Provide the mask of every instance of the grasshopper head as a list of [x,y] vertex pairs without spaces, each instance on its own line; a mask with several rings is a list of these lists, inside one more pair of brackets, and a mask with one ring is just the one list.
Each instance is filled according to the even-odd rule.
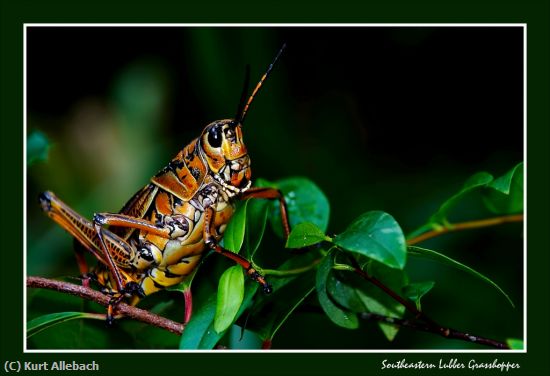
[[243,140],[241,124],[231,119],[216,121],[208,125],[203,132],[200,139],[200,144],[205,155],[210,169],[213,173],[216,180],[226,188],[233,192],[238,193],[243,191],[249,188],[251,184],[251,177],[250,160]]
[[259,90],[269,75],[286,45],[283,45],[250,95],[251,96],[247,96],[250,70],[248,65],[246,69],[245,80],[241,97],[235,118],[216,121],[208,125],[203,132],[200,138],[200,143],[205,154],[210,168],[216,181],[222,185],[227,193],[231,195],[241,193],[248,189],[251,185],[250,177],[251,179],[250,159],[242,138],[242,128],[249,108]]

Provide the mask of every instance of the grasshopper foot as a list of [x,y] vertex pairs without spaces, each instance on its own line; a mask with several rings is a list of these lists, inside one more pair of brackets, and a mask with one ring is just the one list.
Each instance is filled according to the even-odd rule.
[[110,300],[108,305],[106,317],[106,326],[111,327],[113,327],[115,323],[114,313],[116,305],[123,299],[124,295],[120,294],[116,293],[118,294],[113,295]]
[[145,297],[145,294],[142,288],[138,283],[132,281],[127,283],[126,284],[121,294],[125,296],[126,297],[130,297],[134,296]]
[[272,292],[272,288],[271,286],[265,279],[262,275],[251,266],[246,272],[251,279],[259,283],[262,287],[265,294],[268,294]]

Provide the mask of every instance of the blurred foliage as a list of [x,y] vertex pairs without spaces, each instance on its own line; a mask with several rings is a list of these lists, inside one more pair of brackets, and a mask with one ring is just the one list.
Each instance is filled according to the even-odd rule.
[[51,146],[47,138],[42,132],[38,131],[34,131],[29,135],[26,143],[27,155],[27,165],[30,166],[40,161],[46,161],[48,157],[48,153]]
[[[523,164],[516,165],[523,157],[523,38],[520,30],[503,28],[30,28],[28,32],[27,147],[27,273],[55,278],[79,274],[72,253],[72,239],[42,213],[35,200],[40,191],[51,190],[87,218],[100,211],[118,211],[128,198],[213,120],[234,116],[242,88],[245,64],[250,64],[252,81],[260,77],[282,43],[287,42],[287,50],[251,107],[244,131],[256,185],[274,185],[286,191],[306,190],[288,199],[311,201],[297,204],[290,220],[311,223],[331,240],[344,234],[352,221],[367,212],[389,213],[405,235],[450,222],[483,218],[523,209]],[[248,201],[243,217],[253,216],[257,221],[241,221],[242,251],[269,272],[308,267],[314,257],[323,257],[324,281],[325,305],[315,293],[316,268],[289,278],[272,277],[273,295],[254,294],[258,286],[247,281],[238,321],[221,334],[213,330],[219,278],[233,264],[215,255],[206,258],[193,280],[194,321],[185,338],[135,322],[123,320],[109,330],[98,320],[70,320],[31,336],[29,348],[174,348],[199,344],[259,347],[259,338],[273,338],[273,348],[477,348],[472,344],[452,342],[432,335],[396,330],[361,321],[353,332],[333,324],[324,313],[330,304],[350,317],[364,307],[374,312],[393,310],[344,271],[330,269],[331,261],[341,263],[340,256],[326,249],[290,258],[281,238],[277,205]],[[385,268],[398,274],[395,284],[410,299],[443,324],[493,338],[523,338],[523,307],[512,308],[493,290],[461,272],[410,256],[395,269],[369,262],[369,268]],[[491,277],[514,302],[523,302],[523,242],[520,224],[508,224],[497,227],[445,235],[421,244]],[[28,319],[59,312],[104,312],[101,307],[53,292],[28,290]],[[179,291],[164,291],[144,299],[139,305],[180,322],[184,315],[183,300]],[[467,180],[476,170],[495,173],[476,182]],[[307,176],[306,181],[280,180],[289,176]],[[192,337],[205,328],[208,335]]]

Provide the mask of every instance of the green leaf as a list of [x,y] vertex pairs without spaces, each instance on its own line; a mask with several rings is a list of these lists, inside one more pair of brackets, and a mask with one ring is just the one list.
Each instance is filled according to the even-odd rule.
[[247,204],[249,200],[240,201],[224,232],[223,239],[223,244],[225,248],[235,253],[239,253],[244,240],[246,221],[246,212]]
[[92,349],[124,349],[135,348],[138,346],[130,335],[123,328],[125,320],[119,322],[112,328],[106,329],[104,320],[105,316],[102,312],[102,319],[85,320],[69,320],[59,324],[49,330],[45,330],[38,332],[28,339],[27,343],[29,348],[36,349],[80,349],[88,351]]
[[342,233],[333,238],[333,243],[344,249],[361,254],[378,261],[392,268],[402,269],[405,265],[406,261],[406,245],[403,233],[399,225],[391,215],[380,211],[372,211],[363,214],[358,218]]
[[27,323],[27,338],[28,338],[44,330],[54,326],[71,320],[80,319],[88,319],[105,320],[105,315],[101,314],[97,314],[81,312],[60,312],[58,313],[47,314],[36,318],[32,320]]
[[447,221],[447,217],[449,212],[464,196],[473,191],[482,187],[484,187],[492,181],[493,181],[493,176],[486,172],[479,172],[468,178],[461,190],[443,203],[436,213],[430,218],[429,223],[434,224],[444,225]]
[[[216,314],[217,304],[217,296],[213,294],[208,296],[206,300],[194,311],[191,319],[184,331],[180,340],[180,349],[213,349],[221,338],[222,338],[226,331],[218,332],[214,329],[214,318]],[[236,316],[237,318],[249,307],[253,297],[257,290],[259,284],[252,282],[246,284],[243,302]]]
[[358,313],[364,312],[367,309],[358,295],[356,288],[349,285],[334,276],[330,274],[327,280],[327,291],[329,295],[336,303],[349,310],[353,312]]
[[[357,294],[369,312],[389,317],[402,318],[405,311],[405,307],[374,285],[369,283],[362,288],[357,290]],[[383,264],[376,262],[370,262],[367,268],[368,274],[374,277],[396,293],[400,291],[408,282],[408,278],[404,271],[390,268]],[[379,326],[383,333],[390,342],[394,339],[399,330],[399,326],[385,323],[378,323]]]
[[523,211],[523,192],[524,188],[523,181],[524,165],[522,161],[504,175],[492,181],[483,192],[484,201],[488,209],[497,214],[509,214],[518,213]]
[[409,239],[417,237],[423,233],[437,228],[441,226],[448,226],[448,214],[453,207],[468,194],[475,191],[479,191],[482,195],[485,206],[491,211],[497,214],[511,214],[523,211],[523,162],[521,162],[501,177],[494,179],[492,175],[486,172],[480,172],[475,174],[467,180],[463,187],[459,192],[443,203],[437,212],[431,216],[427,223],[426,223],[406,236]]
[[[362,290],[357,290],[357,293],[367,307],[369,312],[378,314],[389,317],[393,317],[398,316],[398,318],[402,317],[405,310],[403,306],[399,307],[395,306],[393,310],[388,308],[377,300],[366,294]],[[399,330],[399,326],[391,324],[378,322],[378,326],[384,335],[389,341],[393,341]]]
[[49,150],[51,145],[45,134],[39,131],[33,131],[27,138],[27,165],[30,166],[37,162],[42,161],[46,161],[48,157]]
[[198,309],[194,309],[193,315],[182,334],[179,349],[212,349],[222,336],[218,333],[212,328],[216,310],[216,295],[211,295]]
[[239,265],[234,265],[226,270],[222,275],[219,281],[218,288],[216,312],[214,319],[214,328],[217,333],[220,333],[229,328],[234,321],[244,299],[244,279],[242,267]]
[[478,172],[468,178],[464,184],[462,189],[458,194],[466,193],[471,190],[480,187],[485,186],[493,180],[493,175],[487,172],[483,171],[482,172]]
[[509,347],[510,349],[515,350],[523,350],[524,348],[524,344],[523,340],[519,339],[512,338],[508,338],[507,340],[506,338],[506,343]]
[[[275,188],[281,190],[284,195],[287,204],[287,208],[291,229],[301,222],[310,222],[316,225],[323,233],[327,229],[329,218],[329,204],[327,199],[323,192],[311,181],[305,178],[297,177],[280,180],[270,185]],[[272,207],[272,212],[270,218],[275,233],[283,238],[283,234],[280,210],[278,202],[273,202]]]
[[263,341],[261,337],[257,333],[252,331],[248,329],[248,325],[249,321],[246,321],[246,329],[241,328],[237,325],[233,325],[226,334],[224,343],[227,343],[227,347],[232,350],[238,350],[261,349]]
[[259,179],[256,179],[253,185],[255,187],[261,188],[262,187],[273,187],[274,185],[274,183],[269,181],[269,180],[261,178],[257,178]]
[[[98,319],[78,319],[65,321],[45,330],[34,333],[27,341],[28,349],[94,349],[101,348],[105,349],[125,348],[136,348],[131,337],[118,335],[122,331],[119,325],[115,325],[110,331],[105,329],[105,308],[92,302],[86,301],[79,297],[43,289],[29,290],[29,295],[33,295],[33,300],[28,302],[28,314],[27,325],[33,320],[43,315],[62,312],[71,312],[99,314]],[[60,279],[75,283],[74,278],[60,278]],[[126,320],[121,320],[116,323],[121,323]]]
[[417,309],[421,312],[421,305],[420,301],[422,297],[432,289],[436,282],[430,281],[426,281],[424,282],[420,282],[412,283],[402,288],[403,296],[415,302]]
[[516,307],[510,298],[497,284],[487,277],[471,268],[447,256],[435,251],[428,249],[415,246],[409,246],[408,251],[410,255],[432,260],[440,262],[466,272],[475,276],[483,281],[487,283],[496,289],[505,297],[512,307]]
[[356,329],[359,325],[357,315],[354,313],[346,311],[339,307],[332,301],[327,292],[327,280],[331,272],[334,262],[333,252],[331,252],[322,260],[317,271],[316,280],[317,295],[322,308],[326,314],[335,324],[348,329]]
[[286,248],[301,248],[305,247],[324,241],[330,241],[331,239],[327,236],[314,224],[309,222],[305,222],[297,225],[293,228],[286,243]]

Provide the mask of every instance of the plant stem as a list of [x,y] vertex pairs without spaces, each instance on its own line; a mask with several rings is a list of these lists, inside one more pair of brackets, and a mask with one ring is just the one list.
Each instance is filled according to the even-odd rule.
[[456,339],[502,349],[509,349],[508,345],[504,343],[490,339],[465,333],[448,328],[436,328],[430,325],[424,324],[417,320],[403,319],[388,317],[372,313],[360,313],[360,318],[364,319],[386,323],[414,329],[441,335],[445,338],[452,339]]
[[[77,296],[89,300],[93,301],[103,306],[108,307],[111,297],[93,289],[86,287],[66,282],[31,276],[27,278],[26,285],[31,288],[40,288],[49,289]],[[116,313],[169,331],[176,334],[181,335],[184,329],[184,325],[162,317],[145,310],[137,308],[121,302],[115,308]]]
[[272,339],[265,339],[262,343],[261,348],[262,350],[266,350],[271,349],[272,345]]
[[295,275],[303,273],[308,271],[314,268],[321,260],[322,259],[315,259],[310,264],[303,267],[292,269],[286,270],[264,269],[262,271],[265,276],[269,275],[277,277],[282,277]]
[[453,329],[443,327],[430,318],[421,311],[411,302],[405,299],[374,277],[370,275],[365,271],[361,269],[360,265],[354,257],[350,255],[349,257],[354,268],[354,272],[364,279],[376,286],[403,306],[415,316],[413,320],[398,319],[372,314],[366,315],[372,315],[372,319],[378,319],[378,321],[384,321],[393,324],[401,325],[410,327],[429,332],[435,333],[447,338],[459,339],[480,344],[503,349],[509,349],[508,345],[502,342],[457,331]]
[[[359,264],[353,256],[349,256],[354,269],[352,270],[361,277],[371,283],[372,283],[403,306],[412,313],[418,318],[425,318],[423,313],[413,304],[399,295],[380,281],[366,272],[367,271],[362,270]],[[428,319],[427,321],[432,321]]]
[[492,226],[512,222],[521,222],[524,218],[523,214],[512,215],[502,216],[479,220],[469,221],[451,224],[437,228],[419,235],[407,240],[407,245],[413,245],[434,237],[447,233],[457,231]]

